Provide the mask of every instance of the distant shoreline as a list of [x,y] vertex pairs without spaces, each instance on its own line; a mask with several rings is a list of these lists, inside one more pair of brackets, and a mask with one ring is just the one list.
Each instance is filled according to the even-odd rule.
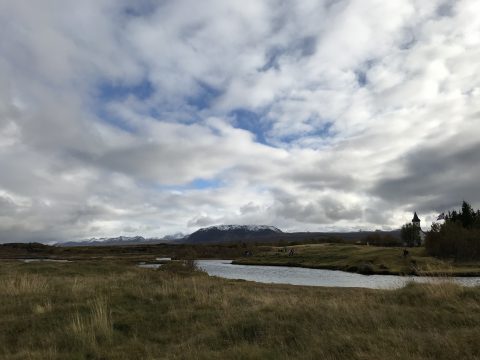
[[328,270],[343,271],[352,273],[356,273],[364,275],[382,275],[405,276],[420,276],[443,277],[480,277],[480,271],[462,272],[430,272],[426,271],[422,272],[414,272],[406,273],[395,271],[391,271],[385,270],[369,272],[363,272],[350,268],[321,265],[306,265],[293,263],[289,263],[259,262],[249,262],[248,260],[238,259],[232,261],[232,264],[237,265],[269,266],[288,267],[293,267],[315,269]]
[[336,270],[367,275],[427,276],[436,277],[475,277],[480,276],[480,262],[456,262],[449,260],[435,258],[425,254],[424,248],[408,248],[409,256],[402,257],[403,248],[395,247],[381,247],[339,244],[312,244],[287,247],[294,250],[294,254],[290,256],[279,247],[254,254],[254,256],[235,259],[232,263],[239,265],[252,265],[309,268],[313,269]]

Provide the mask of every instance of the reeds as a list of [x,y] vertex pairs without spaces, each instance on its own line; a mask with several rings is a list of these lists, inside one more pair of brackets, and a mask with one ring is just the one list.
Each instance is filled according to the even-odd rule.
[[112,337],[113,332],[110,312],[108,308],[106,300],[103,298],[96,298],[90,302],[89,301],[87,314],[83,315],[77,310],[72,319],[71,324],[71,329],[77,340],[83,344],[87,344],[94,347],[97,343],[110,340]]
[[20,296],[45,293],[49,291],[48,283],[48,279],[42,276],[34,274],[19,274],[13,275],[14,274],[3,277],[0,281],[0,295]]

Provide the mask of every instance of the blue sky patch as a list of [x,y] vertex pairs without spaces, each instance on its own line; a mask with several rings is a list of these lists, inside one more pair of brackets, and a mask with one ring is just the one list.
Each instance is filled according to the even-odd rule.
[[333,127],[334,123],[330,121],[327,121],[319,128],[313,132],[308,135],[323,138],[333,137],[335,135],[333,131]]
[[189,105],[199,110],[203,110],[209,108],[212,104],[222,93],[221,91],[211,86],[204,82],[198,81],[199,90],[195,96],[188,97],[186,100]]
[[202,189],[217,188],[221,186],[221,182],[220,180],[215,178],[211,179],[207,179],[199,178],[194,180],[194,181],[187,185],[188,188],[198,189]]
[[152,14],[155,10],[158,5],[155,0],[136,0],[135,2],[131,2],[128,6],[125,7],[123,11],[125,15],[132,17],[143,17]]
[[293,134],[286,136],[284,136],[280,139],[285,143],[291,143],[296,141],[303,137],[317,137],[323,139],[334,137],[335,135],[333,128],[334,123],[332,121],[328,121],[323,123],[320,127],[308,132],[300,134]]
[[124,131],[131,133],[135,133],[136,131],[135,127],[127,122],[125,120],[108,110],[103,107],[101,107],[96,110],[96,114],[100,119],[109,124]]
[[257,141],[261,143],[266,144],[265,134],[269,127],[262,120],[262,116],[254,112],[244,109],[236,109],[228,114],[234,119],[233,125],[235,127],[249,131],[255,135]]
[[357,83],[360,87],[364,87],[367,83],[367,76],[365,71],[358,71],[355,73],[356,77]]
[[316,51],[316,42],[317,40],[315,36],[306,36],[295,41],[287,46],[282,47],[276,46],[273,47],[268,50],[265,56],[266,58],[266,63],[257,71],[265,72],[271,69],[280,70],[280,58],[283,56],[292,56],[296,58],[307,57],[313,55]]
[[367,74],[370,69],[376,64],[376,60],[372,59],[368,59],[370,60],[365,61],[361,66],[354,71],[357,83],[359,87],[363,87],[367,85],[368,83],[368,76]]
[[278,47],[273,47],[267,52],[266,56],[266,60],[265,64],[257,71],[264,72],[265,72],[273,68],[278,71],[280,67],[279,64],[279,59],[285,52],[286,51]]
[[151,82],[147,80],[144,80],[139,83],[131,85],[121,84],[122,83],[103,82],[98,86],[99,98],[104,101],[108,101],[121,100],[126,98],[129,96],[133,96],[140,100],[145,100],[151,96],[154,92],[154,88]]
[[216,178],[208,178],[210,179],[202,178],[196,178],[196,179],[186,184],[180,185],[160,185],[144,182],[140,184],[144,187],[152,187],[160,191],[178,191],[197,190],[214,189],[222,187],[224,183],[220,179]]
[[119,116],[108,109],[108,105],[113,102],[125,100],[127,97],[132,96],[140,100],[146,100],[155,92],[152,82],[145,80],[139,83],[131,85],[105,81],[100,83],[97,87],[97,93],[94,112],[102,120],[111,125],[131,133],[135,133],[135,128]]

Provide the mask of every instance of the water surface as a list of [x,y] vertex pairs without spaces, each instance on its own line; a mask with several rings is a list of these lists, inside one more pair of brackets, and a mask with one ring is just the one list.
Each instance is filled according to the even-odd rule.
[[356,287],[378,289],[390,289],[402,287],[409,281],[422,282],[420,283],[431,282],[453,281],[463,285],[471,286],[480,285],[480,277],[459,277],[439,278],[412,276],[378,275],[365,275],[333,270],[312,269],[295,267],[263,266],[249,265],[233,265],[231,260],[198,260],[197,265],[212,276],[217,276],[230,279],[240,279],[265,283],[271,283],[314,286],[341,287]]
[[38,262],[59,262],[63,263],[67,262],[71,262],[70,260],[62,259],[43,258],[19,258],[21,259],[16,259],[25,263]]

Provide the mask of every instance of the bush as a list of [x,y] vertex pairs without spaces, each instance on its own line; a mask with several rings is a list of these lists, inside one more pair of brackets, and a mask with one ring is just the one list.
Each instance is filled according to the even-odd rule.
[[425,245],[427,253],[434,256],[454,258],[458,260],[467,260],[480,259],[480,210],[475,211],[469,203],[464,200],[460,211],[453,210],[444,216],[445,222],[441,224],[436,223],[432,224],[431,230],[427,235],[425,241]]
[[480,259],[480,229],[474,228],[464,228],[460,222],[445,222],[443,225],[433,224],[431,230],[427,235],[425,241],[426,252],[430,255],[441,257],[448,257],[460,260]]
[[184,262],[184,264],[185,268],[189,271],[191,272],[199,270],[198,266],[195,260],[193,259],[189,259]]
[[358,266],[358,271],[360,274],[369,275],[374,274],[374,269],[372,264],[370,263],[363,263]]
[[188,260],[179,260],[171,261],[159,267],[159,271],[160,271],[182,275],[191,275],[195,273],[201,274],[204,273],[198,266],[195,260],[190,259]]
[[386,246],[384,247],[393,246],[391,247],[397,246],[401,246],[402,244],[401,240],[396,237],[392,235],[388,234],[373,233],[368,235],[364,237],[360,243],[363,244],[367,244],[375,246]]

